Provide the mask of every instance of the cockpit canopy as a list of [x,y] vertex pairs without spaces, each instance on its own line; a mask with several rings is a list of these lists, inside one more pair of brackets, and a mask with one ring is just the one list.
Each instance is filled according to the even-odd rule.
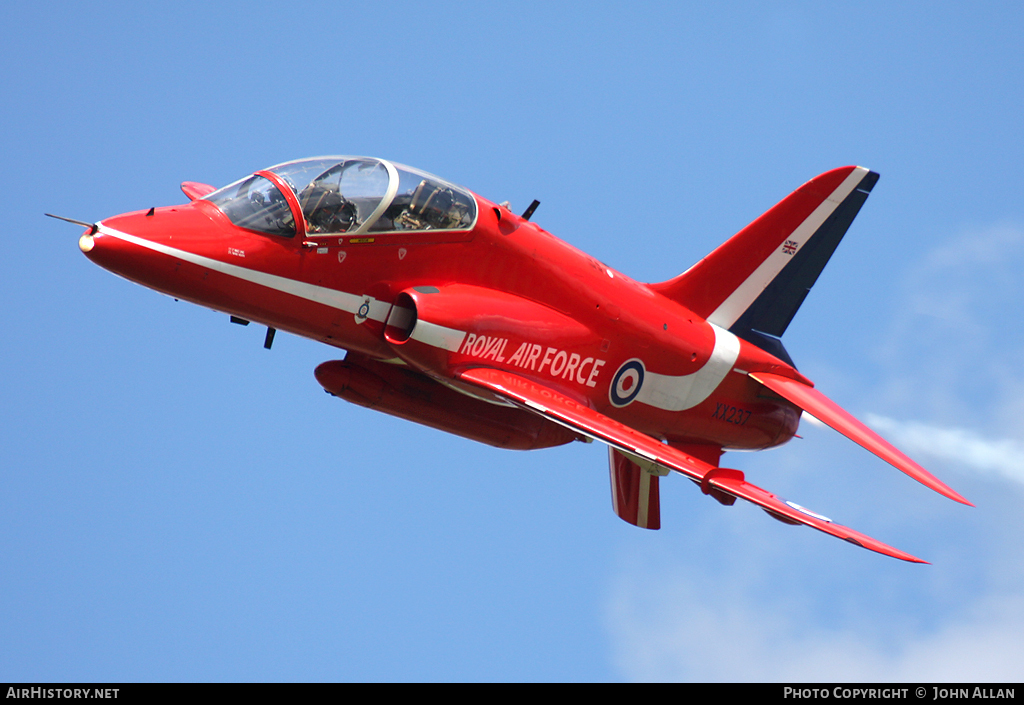
[[474,227],[477,213],[475,200],[469,191],[421,171],[380,159],[362,157],[321,157],[284,163],[247,177],[206,196],[204,200],[213,203],[237,226],[270,234],[291,237],[297,233],[291,201],[282,192],[279,183],[289,188],[302,214],[306,235],[382,233],[430,230],[465,230]]

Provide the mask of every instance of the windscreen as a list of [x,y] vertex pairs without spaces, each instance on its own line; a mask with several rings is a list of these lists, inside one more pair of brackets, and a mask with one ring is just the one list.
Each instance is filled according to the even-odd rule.
[[292,238],[296,232],[294,219],[286,199],[279,189],[270,181],[263,177],[254,175],[218,190],[203,199],[216,205],[236,226],[264,233]]

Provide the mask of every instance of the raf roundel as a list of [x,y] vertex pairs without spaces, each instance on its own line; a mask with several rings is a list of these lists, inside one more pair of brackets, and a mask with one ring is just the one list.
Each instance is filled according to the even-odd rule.
[[609,400],[615,407],[623,407],[631,403],[638,395],[642,387],[645,374],[645,368],[643,363],[640,359],[634,358],[623,363],[614,375],[609,391]]

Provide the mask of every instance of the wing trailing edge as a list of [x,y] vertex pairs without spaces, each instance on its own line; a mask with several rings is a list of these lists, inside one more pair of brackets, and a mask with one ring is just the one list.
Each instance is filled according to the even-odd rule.
[[748,375],[785,399],[791,402],[832,428],[926,486],[953,500],[971,506],[975,506],[941,481],[816,389],[796,380],[771,373],[753,372]]
[[464,383],[493,392],[515,404],[532,411],[586,436],[603,442],[620,452],[644,471],[658,474],[657,467],[679,472],[700,485],[703,492],[714,496],[721,502],[721,493],[740,498],[759,506],[775,517],[787,522],[802,524],[870,550],[909,562],[922,563],[926,562],[865,535],[833,522],[828,518],[781,498],[746,481],[741,471],[719,468],[616,421],[548,387],[506,371],[490,368],[472,368],[458,373],[458,379]]

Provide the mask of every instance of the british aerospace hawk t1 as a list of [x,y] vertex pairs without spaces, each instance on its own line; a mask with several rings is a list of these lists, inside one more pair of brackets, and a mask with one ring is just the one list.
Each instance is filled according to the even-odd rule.
[[595,439],[607,444],[613,509],[623,520],[646,529],[660,528],[659,481],[671,472],[681,474],[723,505],[746,499],[783,522],[806,525],[871,550],[908,561],[924,562],[748,482],[743,472],[720,465],[724,450],[764,450],[792,439],[804,410],[928,487],[957,502],[969,502],[837,405],[796,369],[780,339],[878,179],[877,173],[853,165],[829,171],[807,182],[684,273],[660,284],[639,283],[552,235],[531,221],[537,202],[521,215],[442,178],[383,159],[338,156],[297,160],[264,169],[220,189],[190,181],[181,185],[190,203],[122,214],[88,225],[78,244],[89,259],[116,274],[165,294],[228,313],[238,323],[256,322],[267,327],[266,347],[279,329],[345,350],[344,358],[319,364],[314,375],[326,391],[347,401],[502,448],[533,449]]

